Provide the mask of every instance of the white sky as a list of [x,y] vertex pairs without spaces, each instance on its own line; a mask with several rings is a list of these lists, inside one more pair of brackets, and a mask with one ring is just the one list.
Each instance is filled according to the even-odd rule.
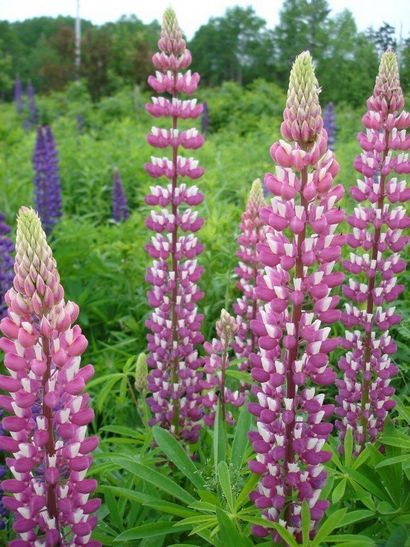
[[[212,16],[218,16],[223,15],[227,7],[238,5],[245,7],[250,5],[254,8],[256,13],[266,20],[270,29],[278,23],[279,14],[283,1],[278,0],[144,0],[80,0],[81,8],[81,16],[98,24],[108,21],[114,21],[124,14],[134,14],[145,23],[156,19],[160,20],[162,13],[166,7],[170,5],[176,10],[180,24],[188,38],[192,37],[196,30]],[[402,32],[403,37],[407,37],[410,32],[410,0],[328,0],[334,14],[346,8],[353,12],[359,30],[363,30],[370,26],[377,28],[385,21],[395,27],[398,35]],[[0,20],[21,20],[37,16],[75,15],[77,0],[0,0]]]

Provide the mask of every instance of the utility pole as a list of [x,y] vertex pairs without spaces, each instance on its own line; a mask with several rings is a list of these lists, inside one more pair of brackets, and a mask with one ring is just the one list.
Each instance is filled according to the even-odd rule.
[[81,53],[81,30],[80,7],[80,0],[77,0],[77,9],[75,25],[75,64],[76,78],[80,80]]

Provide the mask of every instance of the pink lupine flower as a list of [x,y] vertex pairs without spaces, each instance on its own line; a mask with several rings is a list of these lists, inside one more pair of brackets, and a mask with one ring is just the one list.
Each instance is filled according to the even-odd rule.
[[0,347],[4,352],[4,364],[9,374],[0,376],[0,388],[11,395],[0,395],[0,404],[10,415],[2,419],[2,428],[11,434],[0,438],[0,448],[12,454],[5,461],[14,477],[1,482],[1,487],[10,495],[4,498],[4,504],[15,516],[13,528],[20,538],[8,543],[13,547],[29,547],[35,544],[56,545],[85,545],[97,547],[100,543],[91,539],[91,533],[96,524],[94,513],[100,505],[100,499],[89,497],[97,485],[95,479],[86,479],[86,473],[92,462],[91,453],[98,444],[97,437],[86,437],[87,426],[95,416],[89,405],[89,395],[84,393],[85,384],[95,373],[91,364],[80,368],[81,356],[87,346],[87,341],[76,321],[80,309],[75,303],[64,300],[64,293],[52,254],[38,216],[33,210],[22,207],[18,216],[14,286],[5,294],[9,313],[0,323],[0,327],[4,337],[0,339]]
[[203,398],[203,404],[205,408],[204,419],[205,423],[210,426],[214,424],[216,408],[219,399],[221,410],[222,419],[233,424],[233,419],[232,414],[228,408],[228,404],[235,407],[241,407],[245,400],[245,395],[237,391],[232,391],[226,384],[226,371],[229,366],[230,353],[235,335],[238,330],[238,326],[234,318],[224,309],[222,309],[220,318],[216,323],[216,329],[217,337],[210,342],[204,342],[204,348],[208,355],[205,358],[204,371],[206,376],[203,381],[202,386],[205,391]]
[[265,204],[261,182],[258,178],[253,182],[246,208],[242,216],[240,226],[241,232],[238,238],[239,248],[237,255],[240,260],[235,272],[238,277],[237,287],[241,291],[243,296],[232,306],[236,314],[236,319],[238,330],[233,346],[236,356],[241,360],[240,369],[246,371],[250,370],[250,362],[252,354],[259,353],[256,336],[250,327],[250,322],[256,318],[258,307],[258,301],[255,293],[256,287],[256,280],[263,270],[257,252],[257,246],[266,239],[266,233],[270,228],[261,220],[260,211]]
[[339,388],[337,413],[341,419],[336,423],[342,441],[348,428],[352,428],[355,444],[355,453],[360,452],[368,442],[373,442],[382,429],[387,413],[395,406],[392,397],[394,390],[389,381],[398,371],[391,358],[397,349],[389,333],[389,329],[400,321],[400,316],[390,304],[394,302],[403,290],[403,286],[397,283],[397,276],[407,265],[399,256],[409,239],[401,232],[410,225],[410,220],[403,205],[410,197],[410,190],[399,174],[410,172],[410,164],[407,153],[410,143],[406,130],[410,125],[410,114],[403,111],[404,100],[400,84],[396,55],[389,49],[382,57],[373,93],[367,102],[368,110],[362,119],[365,130],[357,136],[363,151],[356,159],[355,168],[363,176],[352,189],[352,196],[359,203],[348,220],[352,230],[346,239],[353,251],[343,265],[351,275],[342,290],[349,301],[342,319],[347,328],[344,345],[348,352],[338,361],[344,377],[336,382]]
[[146,140],[156,148],[171,148],[171,157],[153,157],[144,167],[152,178],[166,177],[170,182],[165,186],[152,186],[146,201],[147,205],[160,207],[151,211],[146,223],[147,227],[155,233],[146,249],[155,262],[148,270],[146,280],[153,286],[148,295],[148,301],[153,310],[146,324],[151,332],[148,336],[148,364],[151,369],[148,381],[148,388],[153,394],[148,400],[154,416],[151,423],[158,423],[189,441],[195,441],[199,435],[201,412],[201,385],[197,369],[203,365],[195,347],[203,341],[200,329],[203,317],[198,312],[197,303],[203,296],[197,285],[202,273],[202,267],[198,265],[197,256],[202,252],[202,246],[194,234],[203,226],[203,220],[191,207],[202,203],[203,197],[197,187],[181,182],[180,178],[197,179],[203,175],[203,169],[194,158],[179,155],[180,148],[191,150],[201,147],[204,139],[195,128],[184,130],[178,130],[178,119],[198,118],[202,111],[202,105],[197,105],[195,99],[183,100],[178,97],[179,93],[188,94],[195,92],[199,81],[199,74],[189,71],[182,73],[191,64],[191,54],[186,48],[175,14],[172,9],[166,9],[164,16],[158,52],[152,58],[157,73],[147,80],[157,93],[169,93],[172,98],[152,97],[152,103],[146,106],[148,112],[155,117],[171,118],[171,128],[153,127]]
[[[337,310],[338,298],[331,295],[331,289],[341,283],[344,275],[333,270],[341,252],[342,237],[336,234],[337,225],[344,217],[335,205],[343,194],[342,186],[332,186],[332,182],[339,169],[333,153],[328,148],[318,97],[319,89],[309,51],[297,56],[291,72],[287,103],[281,130],[284,139],[271,146],[271,154],[276,164],[276,172],[265,176],[265,186],[274,194],[269,207],[262,208],[261,217],[270,227],[266,240],[258,245],[259,259],[265,267],[257,282],[256,296],[262,301],[258,317],[251,325],[258,340],[260,352],[252,366],[252,375],[258,384],[254,390],[257,401],[248,406],[257,419],[257,431],[249,434],[257,457],[249,466],[262,477],[252,499],[266,519],[281,523],[300,540],[302,501],[307,500],[313,525],[321,519],[330,502],[319,498],[327,477],[322,464],[330,459],[330,453],[322,449],[333,426],[325,421],[333,413],[333,406],[325,403],[319,386],[334,383],[335,375],[329,368],[328,355],[337,345],[339,341],[330,337],[330,328],[323,324],[335,322],[341,315]],[[253,533],[263,536],[272,533],[264,527],[256,526]]]

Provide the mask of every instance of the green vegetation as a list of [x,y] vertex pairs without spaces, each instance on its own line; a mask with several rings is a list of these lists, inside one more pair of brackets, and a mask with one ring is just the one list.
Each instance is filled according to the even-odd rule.
[[[84,361],[95,363],[97,374],[89,384],[96,416],[93,427],[102,439],[91,474],[99,480],[99,494],[104,499],[95,536],[106,546],[177,547],[273,545],[270,541],[250,537],[250,525],[261,523],[260,513],[247,499],[257,480],[246,467],[251,452],[246,433],[252,425],[251,415],[243,409],[235,427],[229,427],[225,435],[219,419],[214,430],[202,428],[200,443],[191,448],[190,456],[166,431],[146,426],[148,408],[134,386],[137,355],[145,349],[144,320],[149,310],[146,304],[145,268],[149,261],[143,247],[149,235],[143,224],[149,210],[143,200],[150,182],[142,167],[152,153],[144,138],[152,123],[143,108],[146,95],[126,89],[93,105],[83,84],[72,84],[66,91],[39,98],[41,114],[51,120],[60,156],[64,216],[51,241],[67,297],[81,305],[80,324],[91,343]],[[232,81],[200,93],[209,106],[211,131],[203,149],[197,155],[206,172],[200,186],[206,197],[201,211],[207,222],[199,234],[206,247],[201,261],[206,270],[200,285],[207,290],[200,307],[205,314],[204,334],[209,340],[222,307],[229,308],[236,294],[232,274],[236,261],[238,224],[252,181],[273,168],[268,149],[278,134],[285,97],[279,86],[258,78],[244,88]],[[334,456],[329,464],[330,478],[325,493],[333,502],[315,540],[305,539],[304,546],[341,545],[348,547],[379,546],[409,546],[410,504],[410,445],[408,435],[410,425],[408,372],[410,359],[409,274],[403,276],[406,290],[398,304],[404,320],[393,333],[400,347],[396,357],[401,371],[395,382],[398,405],[379,444],[367,448],[358,459],[352,458],[350,436],[346,437],[344,458],[339,457],[335,441],[331,446]],[[0,172],[1,206],[12,226],[19,206],[33,204],[31,157],[34,145],[34,132],[24,132],[21,121],[10,104],[0,105]],[[352,162],[359,149],[355,139],[363,107],[357,110],[341,105],[336,109],[338,131],[335,151],[342,168],[338,179],[348,190],[355,178]],[[118,226],[110,220],[112,168],[119,168],[132,211],[130,219]],[[85,132],[79,134],[76,117],[80,113],[85,117]],[[308,511],[303,512],[303,530],[309,529]],[[274,525],[290,545],[295,545],[280,526]],[[352,207],[347,194],[345,206]],[[13,535],[10,526],[4,534]],[[370,89],[361,98],[362,105]],[[331,386],[327,395],[334,396]]]

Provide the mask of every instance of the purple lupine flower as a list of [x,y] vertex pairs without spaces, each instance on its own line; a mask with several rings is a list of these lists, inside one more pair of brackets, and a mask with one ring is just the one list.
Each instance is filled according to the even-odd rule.
[[358,138],[363,151],[355,160],[355,168],[363,176],[352,189],[352,196],[359,203],[348,221],[353,230],[346,239],[353,251],[343,265],[350,274],[349,283],[343,287],[345,296],[350,300],[342,317],[345,326],[353,331],[346,330],[345,348],[350,351],[338,361],[344,375],[342,380],[338,380],[337,413],[341,418],[336,424],[342,441],[347,428],[352,428],[356,453],[360,452],[368,442],[373,442],[383,427],[387,413],[395,404],[391,397],[395,392],[389,381],[398,371],[391,358],[397,347],[389,332],[389,328],[400,322],[401,318],[389,304],[394,302],[403,290],[403,285],[397,285],[397,274],[406,269],[406,263],[399,255],[410,239],[401,232],[410,225],[410,220],[402,204],[410,199],[410,190],[400,176],[410,172],[410,164],[407,153],[410,145],[410,137],[405,131],[410,125],[410,114],[403,111],[404,99],[400,84],[396,54],[389,49],[382,57],[373,93],[367,102],[368,112],[361,118],[366,131],[359,134]]
[[81,135],[84,134],[85,130],[85,123],[84,116],[80,114],[79,113],[76,117],[78,133]]
[[[258,338],[260,353],[252,363],[252,375],[258,384],[253,391],[258,401],[249,405],[249,410],[257,417],[257,431],[249,434],[257,457],[249,463],[251,470],[261,475],[261,481],[251,497],[257,507],[261,508],[266,519],[283,524],[299,541],[301,534],[301,509],[303,500],[307,500],[313,524],[319,522],[330,503],[319,496],[327,479],[323,465],[332,455],[322,449],[333,427],[325,421],[333,414],[333,405],[326,404],[319,387],[335,382],[335,373],[330,370],[328,355],[338,344],[339,340],[330,338],[330,328],[322,324],[336,322],[341,314],[336,308],[339,298],[331,295],[331,288],[341,284],[344,274],[332,272],[340,256],[343,237],[334,233],[343,216],[335,205],[344,193],[341,184],[332,188],[332,182],[339,169],[333,153],[328,150],[318,97],[319,88],[309,52],[303,52],[296,59],[291,71],[288,95],[281,132],[284,139],[273,144],[270,150],[277,172],[265,175],[265,186],[274,194],[270,206],[262,209],[261,217],[273,230],[266,235],[266,242],[258,244],[259,258],[265,269],[257,280],[256,296],[265,303],[260,305],[258,319],[250,324]],[[273,532],[256,525],[253,530],[256,535],[266,536]]]
[[323,123],[328,135],[328,147],[330,150],[334,150],[336,138],[336,119],[335,114],[334,107],[333,103],[328,103],[324,110],[323,119]]
[[233,346],[237,358],[243,360],[239,366],[243,371],[250,371],[250,356],[259,352],[256,335],[250,328],[251,321],[257,318],[258,304],[255,292],[257,278],[263,271],[257,252],[257,245],[265,241],[269,227],[261,220],[260,213],[261,208],[266,205],[264,199],[262,185],[259,179],[253,182],[246,209],[242,215],[240,226],[241,232],[238,238],[239,248],[237,255],[240,260],[235,272],[238,277],[237,287],[243,294],[233,306],[235,312],[238,329]]
[[146,249],[155,262],[147,271],[146,280],[154,286],[148,294],[148,301],[153,310],[146,324],[152,333],[148,335],[148,365],[152,369],[147,383],[152,395],[148,400],[154,416],[152,423],[159,423],[189,441],[195,441],[199,435],[201,412],[201,386],[198,369],[202,364],[195,346],[204,342],[200,329],[203,317],[198,311],[197,303],[203,296],[197,285],[202,273],[202,267],[198,265],[197,257],[203,249],[195,234],[202,227],[203,221],[191,207],[203,202],[203,196],[196,187],[180,182],[181,178],[198,179],[204,171],[192,157],[188,158],[178,154],[180,148],[195,149],[203,145],[203,138],[196,129],[178,130],[178,119],[198,118],[202,111],[202,105],[197,105],[195,99],[182,100],[177,97],[181,94],[193,94],[198,87],[199,75],[190,71],[181,72],[191,64],[191,55],[185,44],[174,11],[168,8],[164,15],[158,53],[152,56],[157,75],[149,77],[148,82],[157,93],[169,93],[171,98],[153,97],[152,104],[146,105],[147,111],[155,117],[171,117],[172,129],[153,128],[146,138],[150,144],[158,148],[171,147],[172,157],[152,157],[151,163],[145,164],[145,170],[154,178],[165,176],[169,181],[166,186],[154,185],[145,201],[149,205],[162,207],[152,211],[146,222],[147,227],[155,232]]
[[39,115],[35,95],[35,91],[34,87],[30,81],[27,88],[28,105],[29,113],[29,118],[28,122],[30,126],[36,126],[39,121]]
[[51,129],[49,126],[42,126],[37,128],[37,136],[33,159],[33,165],[35,173],[34,183],[35,187],[35,205],[43,224],[46,233],[50,234],[54,226],[60,219],[62,215],[61,185],[60,181],[58,155]]
[[208,133],[209,129],[209,110],[208,105],[206,101],[204,101],[203,105],[203,109],[201,117],[201,132],[204,134]]
[[129,217],[129,210],[126,196],[121,180],[120,175],[118,170],[114,170],[113,175],[112,198],[112,211],[113,219],[118,223],[125,220]]
[[220,403],[222,419],[229,423],[233,424],[233,417],[228,407],[228,404],[236,407],[242,406],[245,400],[245,394],[232,390],[226,386],[226,371],[229,366],[230,352],[235,335],[238,330],[238,326],[234,318],[224,309],[222,309],[220,318],[216,323],[216,329],[217,337],[210,342],[204,342],[204,348],[208,355],[205,357],[204,370],[206,376],[202,383],[202,387],[205,392],[202,401],[205,408],[204,417],[204,422],[209,426],[213,427],[218,399]]
[[4,214],[0,213],[0,319],[6,314],[6,307],[4,298],[7,291],[12,286],[13,276],[13,265],[14,261],[12,256],[14,251],[14,245],[12,241],[9,237],[10,228],[5,222]]
[[23,103],[22,97],[23,95],[22,83],[19,77],[17,76],[15,81],[14,90],[14,100],[17,113],[20,114],[22,113],[24,108]]
[[[97,485],[96,480],[84,478],[92,462],[91,453],[98,444],[98,437],[86,437],[87,426],[93,419],[94,414],[89,406],[90,396],[83,393],[86,382],[95,374],[91,364],[80,368],[81,356],[88,344],[78,325],[73,325],[80,310],[75,303],[65,301],[56,265],[38,216],[33,210],[23,207],[19,213],[17,225],[15,276],[13,286],[6,295],[9,315],[1,320],[0,327],[4,337],[0,339],[0,347],[4,352],[4,365],[9,374],[0,376],[0,388],[11,395],[0,395],[0,404],[10,415],[2,419],[2,427],[12,435],[0,437],[0,449],[12,453],[5,461],[14,478],[2,480],[1,487],[9,496],[3,498],[4,505],[14,516],[13,530],[21,537],[8,543],[12,547],[20,547],[38,544],[54,546],[83,545],[98,547],[100,543],[91,539],[91,533],[96,524],[94,513],[100,505],[100,499],[89,497]],[[34,417],[33,409],[40,396],[40,413]]]

